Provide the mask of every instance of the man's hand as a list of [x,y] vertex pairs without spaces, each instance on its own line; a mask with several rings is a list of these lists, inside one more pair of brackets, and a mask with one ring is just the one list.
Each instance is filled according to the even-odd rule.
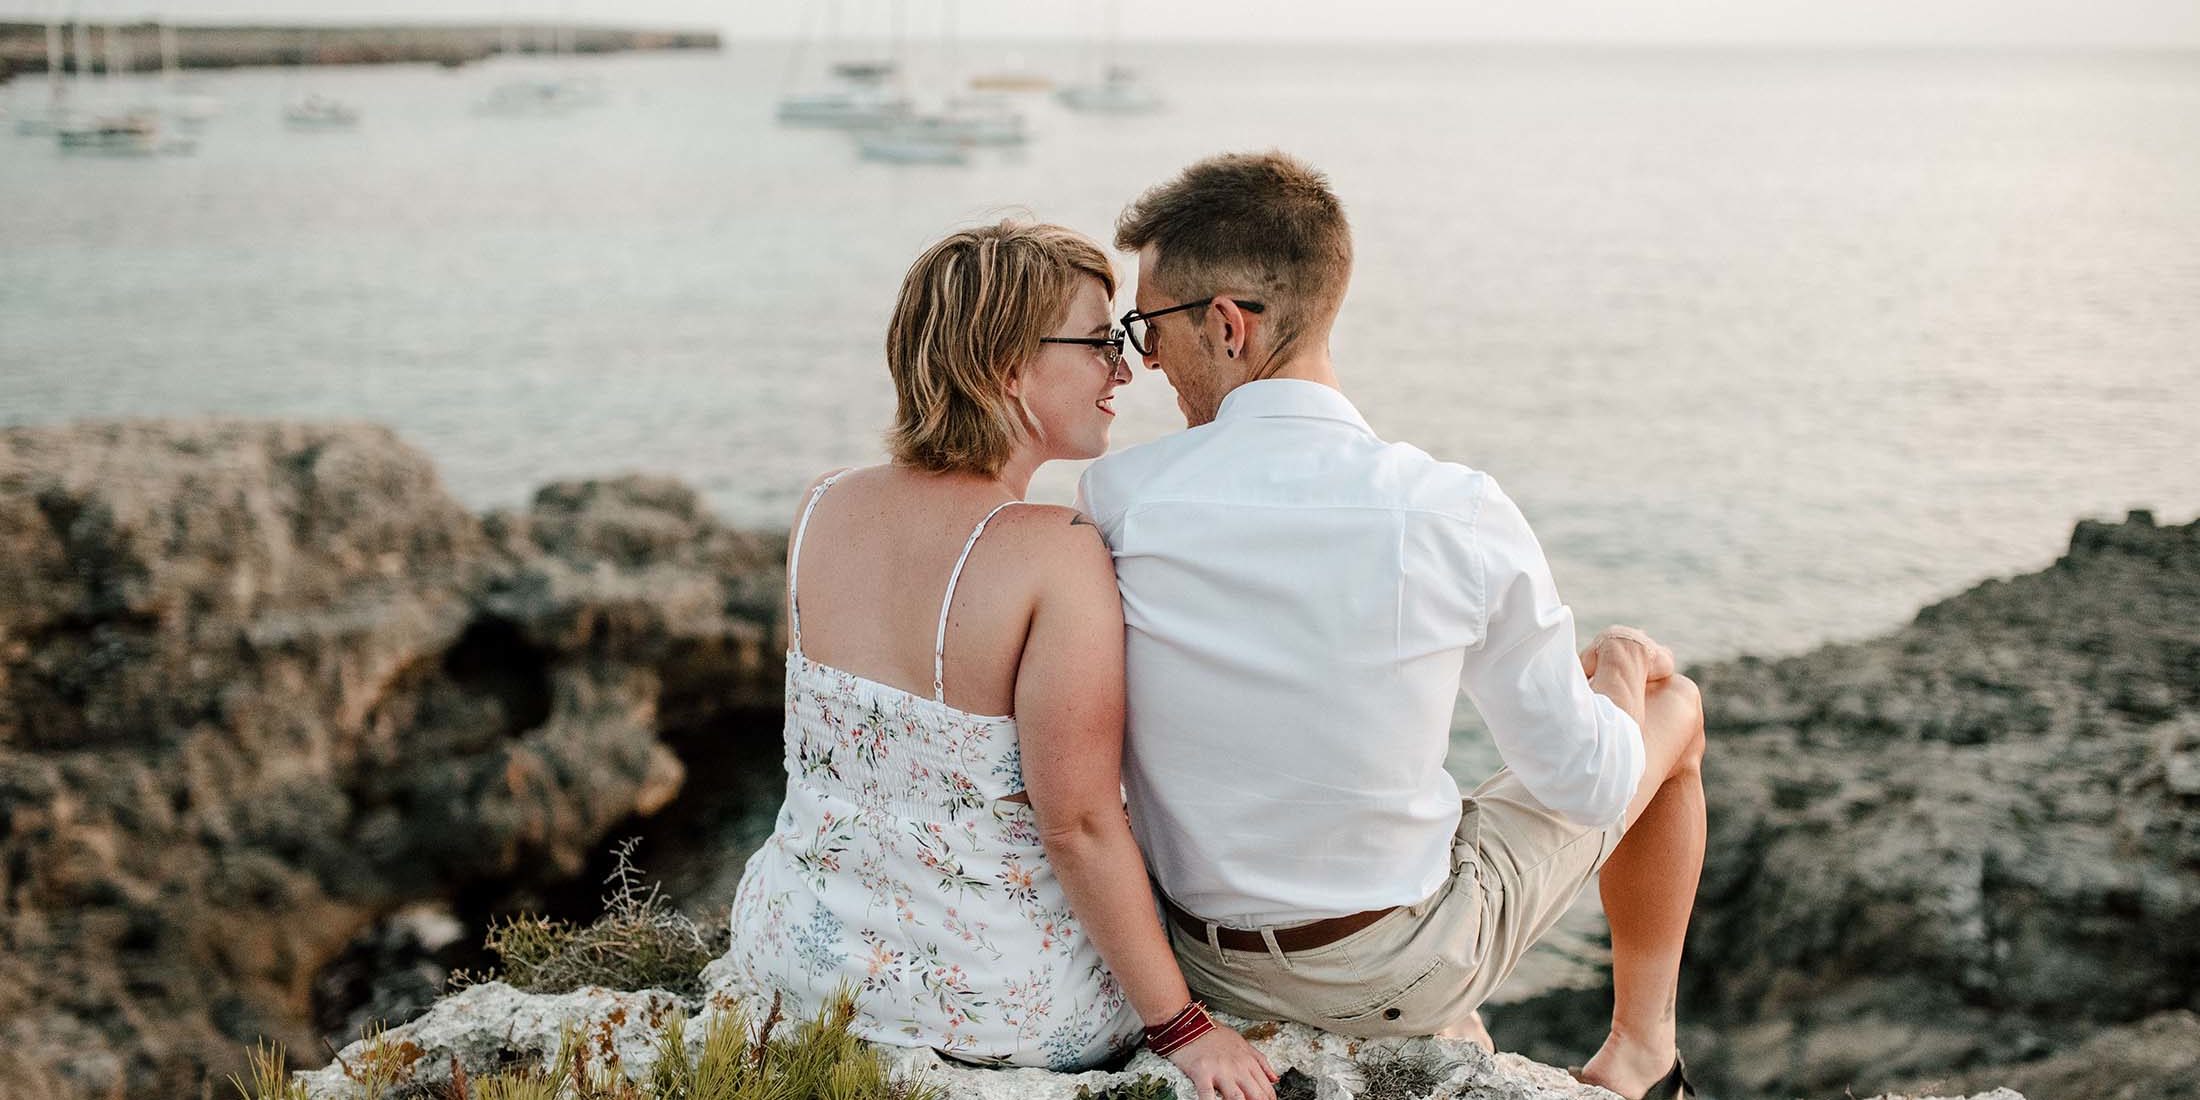
[[1199,1100],[1275,1100],[1274,1082],[1279,1078],[1264,1056],[1232,1028],[1217,1023],[1214,1029],[1168,1056],[1169,1060],[1191,1080]]
[[1593,679],[1606,659],[1628,663],[1621,666],[1631,670],[1639,665],[1646,683],[1668,678],[1676,672],[1675,658],[1669,648],[1657,642],[1641,629],[1615,624],[1599,632],[1580,656],[1585,675]]

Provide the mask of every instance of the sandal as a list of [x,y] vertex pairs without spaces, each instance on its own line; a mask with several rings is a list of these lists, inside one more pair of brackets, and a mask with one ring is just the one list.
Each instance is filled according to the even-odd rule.
[[[1697,1090],[1686,1074],[1685,1060],[1677,1052],[1675,1062],[1666,1076],[1650,1086],[1638,1100],[1696,1100]],[[1566,1072],[1577,1081],[1587,1084],[1581,1077],[1584,1067],[1568,1067]]]

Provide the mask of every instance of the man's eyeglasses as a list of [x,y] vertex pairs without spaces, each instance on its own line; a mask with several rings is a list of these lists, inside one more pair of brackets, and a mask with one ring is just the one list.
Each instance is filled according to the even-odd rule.
[[[1149,312],[1143,312],[1135,309],[1124,314],[1120,319],[1124,332],[1133,348],[1141,355],[1151,355],[1153,351],[1151,323],[1154,319],[1168,314],[1205,307],[1219,295],[1205,298]],[[1265,307],[1259,302],[1232,298],[1232,302],[1245,311],[1256,314],[1263,312]]]
[[1100,349],[1103,358],[1111,370],[1121,367],[1125,362],[1124,347],[1126,332],[1122,329],[1114,329],[1105,337],[1041,337],[1038,342],[1088,346]]

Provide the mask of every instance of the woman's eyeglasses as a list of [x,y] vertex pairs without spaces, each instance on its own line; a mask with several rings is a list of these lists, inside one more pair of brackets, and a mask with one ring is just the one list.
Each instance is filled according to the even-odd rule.
[[1102,357],[1111,370],[1121,367],[1125,362],[1124,347],[1127,333],[1122,329],[1113,329],[1107,337],[1042,337],[1038,342],[1088,346],[1101,349]]
[[[1153,351],[1151,323],[1153,319],[1173,313],[1205,307],[1220,295],[1205,298],[1149,312],[1129,311],[1120,318],[1124,333],[1132,347],[1141,355],[1151,355]],[[1256,314],[1263,312],[1265,307],[1261,302],[1231,298],[1232,302],[1245,311]]]

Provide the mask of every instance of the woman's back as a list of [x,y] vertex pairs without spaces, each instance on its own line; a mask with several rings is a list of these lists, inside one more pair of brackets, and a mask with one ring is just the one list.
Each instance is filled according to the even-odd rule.
[[[800,578],[801,651],[816,662],[928,698],[934,697],[935,651],[944,654],[944,702],[969,714],[1006,715],[1012,712],[1015,675],[1045,563],[1017,553],[1019,525],[1064,509],[1024,504],[1003,508],[1004,494],[990,485],[887,466],[846,471],[831,477],[830,504],[811,509],[798,561],[790,549],[790,573]],[[951,579],[955,588],[943,638],[938,627]]]
[[731,965],[752,991],[778,991],[796,1011],[813,1011],[842,984],[857,989],[857,1032],[878,1041],[930,1046],[971,1058],[1073,1069],[1104,1058],[1137,1034],[1138,1020],[1074,917],[1041,847],[1036,817],[1026,801],[1013,705],[1017,668],[1046,564],[1012,529],[1066,510],[1008,504],[950,481],[886,467],[828,477],[809,493],[791,546],[785,800],[773,834],[748,864],[734,905]]

